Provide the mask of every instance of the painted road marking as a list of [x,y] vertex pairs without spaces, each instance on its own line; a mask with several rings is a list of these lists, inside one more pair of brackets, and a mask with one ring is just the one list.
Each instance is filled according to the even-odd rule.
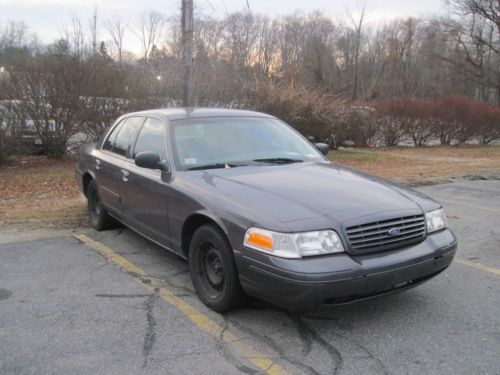
[[477,209],[491,212],[500,213],[500,210],[492,208],[487,207],[479,206],[472,204],[455,201],[446,199],[439,199],[442,201],[453,204],[461,205],[463,206]]
[[500,276],[500,269],[482,265],[483,264],[472,262],[461,258],[457,258],[454,260],[459,263],[468,266],[487,272]]
[[[100,253],[108,259],[130,274],[135,281],[153,293],[157,293],[164,300],[178,309],[197,326],[215,338],[225,343],[245,359],[256,367],[268,374],[273,375],[283,375],[290,373],[278,364],[270,357],[258,351],[227,329],[223,327],[180,297],[176,296],[172,291],[164,287],[159,283],[150,278],[147,273],[118,254],[111,248],[82,234],[74,235],[74,237]],[[147,283],[143,282],[147,277]]]

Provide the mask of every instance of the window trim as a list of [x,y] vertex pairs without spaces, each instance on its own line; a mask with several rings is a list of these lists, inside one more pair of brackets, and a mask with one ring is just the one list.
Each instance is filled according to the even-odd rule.
[[142,130],[148,119],[152,119],[157,120],[162,124],[163,128],[163,132],[164,154],[164,158],[162,161],[164,160],[168,162],[169,161],[168,154],[168,148],[166,136],[167,135],[166,130],[166,123],[161,119],[157,117],[147,115],[146,117],[145,115],[145,120],[142,124],[136,135],[132,146],[130,149],[130,157],[129,159],[133,161],[135,165],[135,157],[133,157],[138,138]]
[[[111,127],[103,141],[100,148],[100,151],[126,160],[130,160],[130,149],[133,144],[135,147],[135,142],[140,130],[146,120],[150,116],[142,115],[132,115],[128,116],[122,117],[117,120],[116,124]],[[143,122],[139,125],[138,129],[132,138],[132,140],[127,150],[125,155],[122,155],[114,151],[114,142],[111,150],[103,149],[104,145],[107,140],[111,135],[115,128],[126,121],[132,118],[143,118]],[[121,128],[116,135],[118,136],[121,131]]]
[[[122,123],[127,119],[125,118],[119,118],[110,128],[101,142],[99,150],[103,152],[107,152],[112,153],[112,150],[114,141],[112,145],[111,150],[104,149],[104,146],[113,133],[116,128],[122,125]],[[118,129],[118,133],[115,135],[118,135],[119,131]]]

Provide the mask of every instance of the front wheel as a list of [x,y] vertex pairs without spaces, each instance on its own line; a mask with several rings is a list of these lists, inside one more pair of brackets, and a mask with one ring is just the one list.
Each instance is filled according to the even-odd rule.
[[118,224],[113,218],[109,216],[105,209],[102,205],[100,198],[98,189],[95,180],[91,180],[87,188],[87,193],[89,216],[89,220],[90,224],[95,230],[100,231],[113,228]]
[[243,298],[243,292],[239,281],[237,269],[234,260],[232,249],[222,231],[214,225],[205,225],[196,230],[191,240],[189,251],[189,265],[192,282],[201,301],[210,308],[216,311],[221,312],[227,311],[239,305]]

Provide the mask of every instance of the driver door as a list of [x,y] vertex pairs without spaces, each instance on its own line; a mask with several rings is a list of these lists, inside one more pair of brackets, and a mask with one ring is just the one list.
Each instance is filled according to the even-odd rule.
[[162,171],[142,168],[135,165],[135,155],[141,152],[148,151],[158,153],[161,160],[166,159],[165,125],[161,120],[154,118],[147,118],[139,132],[129,158],[122,166],[126,178],[123,183],[122,194],[122,206],[126,220],[145,236],[165,246],[169,247],[169,234],[167,205],[169,189],[169,183],[162,178]]

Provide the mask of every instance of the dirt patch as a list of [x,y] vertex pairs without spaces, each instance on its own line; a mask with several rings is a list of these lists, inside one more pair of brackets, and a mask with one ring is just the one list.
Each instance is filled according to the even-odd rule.
[[415,148],[396,148],[371,150],[359,149],[349,149],[330,152],[328,156],[334,162],[387,178],[410,184],[424,184],[447,181],[451,179],[472,176],[482,176],[495,175],[500,172],[500,146],[464,146],[460,147],[437,147]]
[[48,228],[66,229],[86,225],[86,207],[85,202],[79,195],[74,179],[74,162],[49,160],[42,157],[27,157],[19,159],[7,166],[0,168],[0,227],[5,228],[21,227],[25,229]]

